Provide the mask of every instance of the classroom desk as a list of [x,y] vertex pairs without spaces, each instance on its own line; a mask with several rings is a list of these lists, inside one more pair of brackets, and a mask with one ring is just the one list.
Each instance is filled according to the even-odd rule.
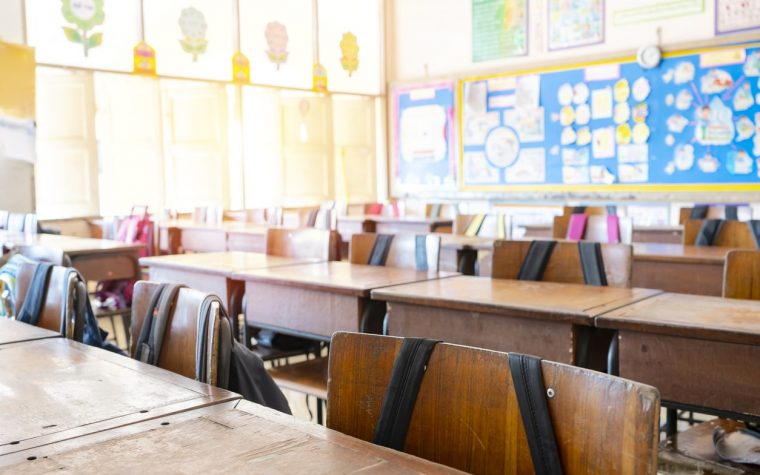
[[0,408],[0,456],[83,435],[168,415],[177,412],[240,398],[237,395],[128,358],[62,338],[48,338],[39,340],[0,346],[0,370],[3,401]]
[[245,281],[245,290],[247,301],[245,318],[248,325],[290,334],[329,341],[334,332],[342,331],[381,333],[386,304],[370,300],[370,292],[374,289],[395,285],[453,276],[453,273],[435,272],[422,272],[409,269],[353,264],[341,261],[326,262],[246,271],[233,274],[232,278]]
[[[684,408],[703,413],[722,414],[740,414],[739,420],[755,419],[760,422],[760,301],[726,299],[715,297],[665,293],[597,316],[595,326],[618,331],[617,348],[620,376],[657,387],[665,406]],[[614,345],[610,348],[614,355]]]
[[298,475],[357,473],[412,473],[442,474],[462,472],[400,452],[366,442],[315,424],[304,422],[247,401],[238,401],[186,412],[20,452],[0,459],[0,472],[49,473],[64,468],[69,472],[97,474],[114,470],[125,473],[284,473]]
[[61,337],[61,334],[53,331],[8,318],[0,318],[0,345],[51,338]]
[[394,217],[374,215],[357,215],[353,216],[338,216],[336,228],[345,243],[350,243],[352,235],[357,233],[408,234],[426,234],[434,232],[447,233],[452,233],[453,220],[448,218],[404,217]]
[[227,305],[230,315],[237,315],[242,312],[242,299],[244,288],[243,282],[231,278],[232,274],[239,271],[302,264],[319,261],[315,259],[296,259],[265,255],[267,254],[233,251],[217,252],[146,257],[139,260],[141,264],[149,267],[149,278],[154,281],[180,283],[200,291],[212,293],[220,297]]
[[718,296],[722,295],[723,272],[726,254],[733,249],[724,247],[690,246],[678,244],[644,243],[634,243],[634,251],[632,285],[638,287],[656,288],[669,292],[687,293],[689,294]]
[[537,355],[550,360],[586,367],[587,352],[595,317],[616,308],[655,296],[660,291],[645,289],[629,289],[543,282],[535,282],[467,276],[457,276],[448,278],[372,290],[372,299],[387,302],[389,311],[388,333],[397,336],[421,336],[438,339],[448,342],[500,351],[512,351]]
[[266,252],[266,233],[269,226],[235,221],[224,222],[217,224],[198,223],[191,220],[172,220],[159,223],[159,240],[161,248],[171,254],[177,254],[181,252],[219,252],[231,250],[254,252]]
[[45,234],[35,234],[11,233],[4,231],[0,231],[0,243],[7,248],[22,245],[37,245],[60,249],[68,255],[72,262],[72,266],[80,272],[86,280],[94,282],[117,279],[140,279],[140,270],[138,262],[139,252],[145,246],[137,243],[131,244],[109,240]]
[[466,275],[475,275],[475,265],[482,252],[487,252],[493,249],[494,238],[445,233],[433,233],[441,238],[440,269],[443,271],[460,272]]

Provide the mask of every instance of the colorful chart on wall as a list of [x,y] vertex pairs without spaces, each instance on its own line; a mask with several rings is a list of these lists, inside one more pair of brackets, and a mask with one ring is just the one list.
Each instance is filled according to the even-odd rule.
[[604,42],[604,26],[605,22],[604,9],[604,0],[548,0],[548,42],[549,50],[553,50],[578,47]]
[[716,20],[715,26],[716,34],[724,34],[755,29],[760,29],[760,0],[715,0]]
[[669,54],[657,69],[644,70],[635,61],[609,62],[557,70],[467,79],[462,82],[460,117],[461,151],[461,187],[466,190],[594,189],[691,190],[760,190],[760,43]]
[[507,57],[524,55],[528,53],[528,0],[471,0],[472,22],[472,61],[476,62],[500,59]]
[[455,111],[455,82],[445,82],[407,86],[397,86],[392,89],[393,125],[393,135],[392,186],[394,195],[420,191],[450,191],[456,189],[457,165],[456,154]]

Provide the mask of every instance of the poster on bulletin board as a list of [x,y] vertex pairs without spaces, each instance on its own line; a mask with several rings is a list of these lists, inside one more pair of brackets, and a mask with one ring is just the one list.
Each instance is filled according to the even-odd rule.
[[456,189],[457,181],[455,98],[455,83],[451,81],[410,86],[397,86],[392,89],[393,125],[393,158],[392,183],[394,195],[422,191],[451,191]]
[[632,59],[556,69],[467,79],[462,82],[460,115],[461,153],[461,188],[465,190],[497,191],[554,190],[649,190],[653,191],[760,190],[760,43],[666,54],[659,68],[644,70]]

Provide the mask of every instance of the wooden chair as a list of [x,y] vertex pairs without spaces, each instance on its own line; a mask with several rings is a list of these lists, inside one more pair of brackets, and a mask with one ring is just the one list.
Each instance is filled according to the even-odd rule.
[[[481,262],[481,270],[480,275],[489,275],[493,278],[516,279],[523,261],[528,252],[530,241],[495,241],[491,259],[490,269]],[[584,283],[584,278],[576,242],[557,242],[548,263],[543,276],[543,281],[566,283]],[[626,288],[631,287],[633,250],[631,245],[619,244],[601,244],[602,253],[607,280],[609,286]]]
[[[386,260],[385,266],[414,269],[418,269],[416,258],[417,236],[409,234],[395,234]],[[378,234],[370,233],[353,234],[351,239],[350,262],[357,264],[368,264]],[[437,272],[439,268],[441,240],[440,236],[426,235],[424,239],[427,258],[425,263],[427,270]]]
[[[85,314],[83,307],[88,297],[86,287],[77,279],[75,269],[59,266],[54,266],[51,271],[45,295],[44,303],[37,326],[61,333],[64,337],[81,342],[85,323]],[[16,314],[20,311],[27,296],[37,267],[37,263],[23,263],[19,267],[16,277],[15,298]]]
[[281,224],[282,214],[280,208],[261,208],[257,209],[251,209],[228,211],[224,211],[224,221],[234,221],[255,224],[276,226]]
[[723,290],[722,297],[727,298],[760,300],[760,250],[733,250],[727,253],[724,269]]
[[[587,241],[608,243],[607,216],[599,214],[588,215],[583,240]],[[555,239],[567,239],[571,215],[564,215],[553,217],[552,237]],[[632,242],[633,234],[633,223],[631,218],[623,217],[618,217],[620,243],[629,244]]]
[[61,249],[39,245],[24,245],[13,248],[15,252],[35,261],[49,263],[58,266],[71,267],[71,260],[67,254]]
[[[708,205],[707,213],[704,219],[726,219],[726,205]],[[685,224],[688,219],[699,219],[697,218],[690,218],[694,207],[684,207],[679,209],[679,224],[681,225]],[[752,213],[750,206],[738,206],[737,213],[745,214],[741,212],[743,211],[751,217]]]
[[[507,353],[441,343],[434,348],[421,383],[404,448],[404,452],[475,474],[534,474],[528,443],[518,408]],[[655,473],[657,462],[659,395],[655,388],[608,375],[548,361],[542,361],[544,384],[553,390],[554,397],[547,400],[565,474],[608,473]],[[394,361],[402,343],[402,338],[337,332],[333,338],[329,369],[327,427],[363,440],[372,440]]]
[[[213,295],[188,288],[181,288],[178,293],[176,300],[167,320],[162,348],[157,366],[192,379],[196,379],[196,346],[199,338],[205,338],[209,344],[206,356],[208,366],[210,370],[205,383],[214,385],[218,383],[217,365],[208,363],[216,363],[224,351],[229,352],[229,348],[224,347],[225,338],[220,337],[222,326],[228,323],[221,321],[218,313],[209,326],[207,334],[198,335],[198,322],[203,301]],[[161,284],[156,282],[138,281],[134,288],[131,324],[130,355],[134,358],[137,351],[136,346],[152,295]],[[212,307],[210,311],[217,313],[219,309]]]
[[454,218],[458,213],[458,205],[455,203],[426,203],[425,206],[425,217],[430,218],[443,218],[447,217]]
[[588,215],[606,215],[610,213],[610,207],[606,206],[563,206],[563,215],[568,216],[572,215],[576,212],[580,212],[579,208],[582,208],[584,213]]
[[[744,249],[753,249],[757,248],[754,238],[746,222],[728,220],[724,222],[720,231],[713,242],[713,246],[722,247],[728,247]],[[704,222],[703,220],[693,220],[689,219],[684,223],[683,242],[684,245],[694,245],[700,230]]]
[[454,224],[453,233],[460,235],[476,236],[500,239],[511,239],[511,221],[508,215],[500,214],[457,214],[454,220]]
[[275,256],[297,258],[311,258],[327,260],[338,260],[340,256],[340,235],[335,231],[305,228],[301,229],[269,228],[267,234],[266,254]]

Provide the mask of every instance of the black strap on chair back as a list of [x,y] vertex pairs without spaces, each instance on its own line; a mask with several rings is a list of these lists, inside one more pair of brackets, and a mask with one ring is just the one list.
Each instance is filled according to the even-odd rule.
[[584,282],[586,285],[601,286],[608,286],[602,252],[601,244],[597,242],[586,242],[580,241],[578,245],[579,256],[584,277]]
[[541,281],[545,270],[554,248],[556,245],[556,241],[532,241],[518,273],[517,280],[536,281]]
[[417,271],[429,271],[427,249],[427,235],[416,235],[415,238],[415,263]]
[[440,203],[436,203],[431,206],[431,208],[430,217],[435,218],[436,218],[440,217],[441,209],[442,207]]
[[573,207],[571,215],[572,214],[582,214],[586,212],[587,207],[585,206],[576,206],[574,207]]
[[727,220],[731,220],[738,221],[738,205],[726,205],[725,208],[725,219]]
[[694,219],[701,220],[706,218],[709,209],[709,205],[695,205],[691,210],[689,217],[689,219]]
[[179,291],[179,290],[185,286],[176,284],[161,284],[151,297],[136,346],[136,359],[149,364],[156,365],[159,360],[168,318]]
[[518,405],[528,441],[535,473],[539,475],[559,475],[563,473],[559,452],[546,398],[547,390],[544,384],[540,358],[532,356],[514,353],[509,353],[508,358],[513,384],[516,392]]
[[[28,289],[26,295],[24,302],[16,316],[17,320],[33,325],[37,325],[45,303],[51,272],[54,265],[47,263],[39,263],[36,267]],[[65,298],[65,293],[62,297]]]
[[407,433],[421,383],[431,354],[435,346],[440,341],[421,338],[405,338],[395,360],[389,383],[385,393],[383,402],[373,439],[373,443],[397,450],[403,450]]
[[747,220],[747,225],[754,239],[757,248],[760,248],[760,220]]
[[386,262],[393,240],[394,236],[386,234],[378,234],[368,259],[368,265],[377,266],[384,266]]
[[715,240],[723,226],[724,220],[718,219],[708,219],[704,220],[695,240],[695,246],[712,246]]

